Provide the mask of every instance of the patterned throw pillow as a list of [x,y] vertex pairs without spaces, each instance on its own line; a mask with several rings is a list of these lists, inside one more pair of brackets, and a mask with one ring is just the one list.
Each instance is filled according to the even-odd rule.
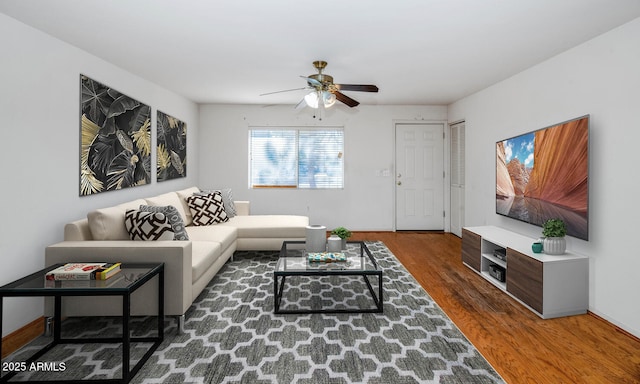
[[189,240],[188,234],[187,234],[183,219],[178,211],[175,207],[171,205],[165,206],[158,206],[140,205],[139,210],[145,212],[163,213],[166,217],[171,225],[172,229],[174,233],[174,240]]
[[125,226],[131,240],[174,240],[174,235],[171,225],[163,213],[145,212],[138,210],[127,210],[125,216]]
[[204,226],[228,221],[228,217],[224,209],[221,192],[217,191],[212,191],[214,192],[204,195],[199,195],[195,194],[187,198],[186,200],[193,217],[193,226]]
[[206,195],[217,191],[221,193],[224,207],[227,217],[231,218],[237,215],[235,205],[233,200],[232,189],[221,189],[219,190],[202,190],[204,191],[193,193],[196,195]]

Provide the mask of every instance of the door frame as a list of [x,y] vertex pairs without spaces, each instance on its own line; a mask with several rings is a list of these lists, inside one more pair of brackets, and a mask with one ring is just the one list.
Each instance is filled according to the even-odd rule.
[[392,119],[393,131],[393,174],[391,178],[393,193],[393,221],[392,226],[393,232],[397,232],[397,190],[396,186],[397,164],[397,155],[396,151],[397,145],[397,126],[401,124],[403,125],[412,124],[418,125],[427,124],[442,124],[444,134],[443,147],[443,167],[445,174],[443,192],[443,208],[445,213],[444,222],[444,232],[450,232],[450,196],[451,192],[450,183],[450,135],[449,124],[447,120],[420,120],[416,119],[410,120],[402,120]]

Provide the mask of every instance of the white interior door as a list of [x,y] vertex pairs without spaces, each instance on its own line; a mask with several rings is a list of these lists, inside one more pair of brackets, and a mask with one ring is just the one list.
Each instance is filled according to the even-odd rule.
[[444,230],[444,123],[422,123],[418,124],[398,123],[396,127],[396,230]]

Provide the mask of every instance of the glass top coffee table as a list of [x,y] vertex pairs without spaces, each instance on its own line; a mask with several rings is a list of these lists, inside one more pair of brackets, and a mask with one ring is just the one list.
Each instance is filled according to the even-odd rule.
[[[274,313],[279,314],[340,313],[383,313],[383,272],[364,242],[360,241],[347,242],[347,249],[338,254],[345,257],[345,261],[310,261],[303,241],[285,241],[282,246],[278,260],[274,270]],[[377,290],[373,288],[377,284]]]

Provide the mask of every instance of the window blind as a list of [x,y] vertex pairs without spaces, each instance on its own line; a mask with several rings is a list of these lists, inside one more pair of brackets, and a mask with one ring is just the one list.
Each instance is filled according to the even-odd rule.
[[327,129],[317,129],[254,129],[250,131],[250,188],[289,188],[312,189],[330,189],[343,188],[344,182],[344,133],[342,129],[333,128]]

